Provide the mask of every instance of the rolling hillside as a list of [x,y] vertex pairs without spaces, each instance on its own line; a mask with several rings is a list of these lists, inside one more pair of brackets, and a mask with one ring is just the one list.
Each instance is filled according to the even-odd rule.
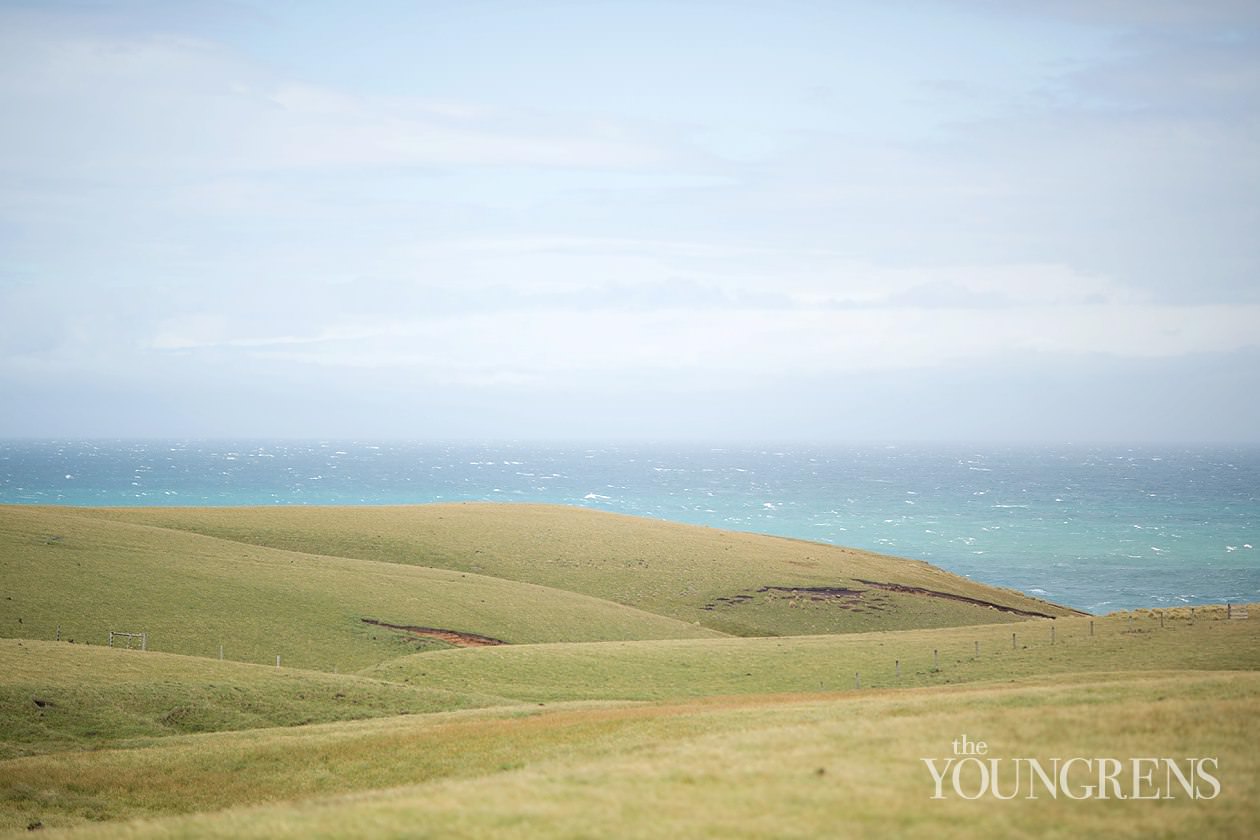
[[397,658],[364,671],[373,678],[459,692],[483,693],[526,701],[606,700],[671,701],[697,697],[782,692],[834,691],[855,688],[903,688],[1070,673],[1128,670],[1260,670],[1260,622],[1227,621],[1222,608],[1201,608],[1193,622],[1183,610],[1162,623],[1154,614],[1115,614],[1095,619],[1075,618],[1001,625],[779,638],[731,638],[544,645],[433,652]]
[[573,591],[735,635],[790,635],[963,625],[1069,615],[1070,609],[962,578],[925,563],[810,542],[704,528],[569,507],[538,505],[457,504],[396,507],[129,509],[63,509],[67,514],[181,530],[257,546],[467,572]]
[[[0,685],[0,832],[26,836],[33,830],[87,837],[656,837],[883,837],[1247,835],[1260,797],[1260,760],[1249,744],[1260,695],[1260,622],[1230,620],[1222,607],[1093,617],[962,579],[922,563],[826,546],[554,507],[461,505],[389,509],[116,510],[0,507]],[[1220,762],[1222,793],[1210,803],[1177,797],[1150,807],[1046,798],[1000,802],[933,801],[923,756],[942,756],[961,732],[982,736],[1006,755],[1211,755]],[[109,629],[148,632],[146,652],[103,647]]]
[[517,702],[484,695],[463,694],[360,677],[161,653],[45,641],[2,639],[0,643],[0,721],[0,759],[46,752],[151,744],[158,738],[180,734],[303,725],[322,722],[502,705]]
[[104,645],[109,630],[148,632],[150,649],[218,658],[221,645],[226,659],[272,664],[279,655],[285,665],[324,670],[353,671],[402,654],[449,644],[420,630],[396,630],[364,619],[400,627],[441,629],[511,643],[713,636],[717,633],[678,620],[572,592],[472,573],[271,549],[180,531],[99,519],[59,509],[0,507],[0,631],[6,637],[52,640],[60,629],[62,639]]
[[[19,836],[30,827],[71,827],[73,837],[264,837],[551,838],[676,836],[689,838],[948,837],[1250,837],[1260,793],[1260,757],[1248,739],[1260,709],[1260,676],[1254,673],[1128,672],[908,690],[749,696],[671,704],[491,709],[242,733],[177,736],[138,749],[47,755],[0,762],[0,826]],[[1180,794],[1160,802],[1082,801],[1065,796],[968,801],[954,794],[933,802],[933,782],[922,758],[947,756],[961,732],[984,738],[999,757],[1123,756],[1211,756],[1219,762],[1220,795],[1204,802]],[[1069,780],[1076,795],[1097,777],[1080,767]]]

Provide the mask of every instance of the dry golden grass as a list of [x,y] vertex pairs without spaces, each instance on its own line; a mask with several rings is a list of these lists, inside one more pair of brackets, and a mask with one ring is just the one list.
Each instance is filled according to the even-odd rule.
[[[1157,673],[1080,676],[1005,684],[806,696],[766,696],[623,708],[542,710],[526,719],[491,710],[435,718],[334,725],[245,739],[238,735],[186,738],[165,747],[101,755],[89,764],[74,756],[23,760],[20,769],[46,790],[75,777],[80,797],[102,796],[128,813],[159,813],[299,797],[299,801],[84,828],[81,836],[138,837],[661,837],[1053,837],[1250,836],[1260,805],[1260,755],[1249,743],[1260,708],[1260,674]],[[987,741],[994,757],[1217,757],[1222,793],[1214,800],[1112,801],[930,799],[934,787],[922,758],[948,756],[951,741],[964,733]],[[402,787],[346,796],[337,793],[393,784]],[[254,785],[233,777],[242,771]]]

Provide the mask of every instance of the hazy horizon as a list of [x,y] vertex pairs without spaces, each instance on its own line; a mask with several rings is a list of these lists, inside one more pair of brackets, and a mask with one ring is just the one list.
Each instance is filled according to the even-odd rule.
[[978,0],[753,4],[384,2],[367,12],[342,2],[115,2],[8,2],[0,11],[0,381],[0,439],[229,439],[844,444],[914,443],[1252,445],[1260,442],[1260,20],[1260,5],[1233,1],[999,4]]
[[1249,441],[1160,441],[1100,440],[882,439],[825,440],[821,439],[685,438],[654,439],[644,438],[429,438],[341,436],[279,437],[257,436],[152,436],[29,436],[0,437],[0,446],[45,445],[148,445],[239,446],[382,445],[425,448],[490,449],[534,448],[541,450],[581,449],[586,450],[691,451],[794,452],[839,452],[851,450],[921,450],[934,453],[1049,453],[1075,450],[1101,452],[1125,451],[1166,453],[1179,451],[1189,453],[1260,450],[1260,443]]

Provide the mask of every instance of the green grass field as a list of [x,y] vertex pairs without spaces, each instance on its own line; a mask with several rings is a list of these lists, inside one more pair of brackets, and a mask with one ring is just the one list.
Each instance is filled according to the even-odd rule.
[[62,639],[104,644],[109,630],[148,632],[153,650],[216,657],[222,644],[226,659],[273,664],[277,655],[293,667],[350,671],[409,652],[442,644],[364,624],[362,618],[475,633],[514,643],[712,636],[718,634],[691,624],[573,592],[471,573],[270,549],[178,531],[97,519],[59,509],[0,508],[0,564],[4,581],[0,604],[0,624],[6,636],[50,640],[60,625]]
[[[418,508],[183,510],[0,509],[0,833],[116,837],[889,837],[1251,837],[1260,815],[1260,756],[1253,744],[1260,713],[1260,617],[1231,621],[1221,607],[1089,617],[906,560],[806,543],[540,506],[459,505]],[[950,755],[950,741],[963,734],[988,741],[996,757],[1215,757],[1221,790],[1214,799],[1107,800],[931,798],[934,783],[922,759]],[[489,636],[509,644],[471,647],[365,623],[363,619]],[[102,645],[107,629],[148,631],[150,651],[112,649]]]
[[[203,534],[250,545],[468,572],[573,591],[736,635],[810,634],[1015,621],[1019,616],[960,601],[906,595],[874,588],[860,581],[902,584],[1050,615],[1066,615],[1072,611],[1016,592],[973,582],[924,563],[827,545],[643,519],[584,509],[542,505],[449,504],[400,507],[334,508],[309,507],[76,510],[63,511],[97,519],[101,517]],[[790,590],[812,587],[860,590],[861,596],[819,600]]]
[[1142,669],[1260,670],[1260,622],[1225,621],[1222,607],[1200,610],[1193,624],[1183,615],[1161,624],[1153,614],[1046,620],[1016,624],[803,637],[555,644],[446,651],[400,657],[364,672],[379,679],[459,692],[474,692],[534,701],[587,700],[674,700],[697,697],[780,692],[837,691],[856,687],[881,688],[932,686],[1058,674]]
[[[1260,710],[1260,674],[1236,672],[1121,673],[937,688],[707,699],[680,704],[509,709],[409,717],[243,734],[180,736],[154,746],[97,753],[66,753],[5,762],[7,823],[17,832],[37,819],[48,827],[80,827],[71,836],[172,837],[605,837],[795,837],[1052,837],[1251,836],[1260,784],[1260,756],[1248,741]],[[922,758],[948,756],[951,740],[963,734],[985,739],[997,755],[1045,760],[1075,756],[1212,756],[1220,761],[1221,795],[1210,801],[1177,798],[1156,802],[1049,799],[999,801],[931,800],[934,785]]]
[[0,717],[4,734],[0,759],[35,753],[153,743],[154,739],[176,734],[261,728],[516,703],[510,699],[386,682],[364,677],[289,669],[159,653],[52,642],[0,639]]

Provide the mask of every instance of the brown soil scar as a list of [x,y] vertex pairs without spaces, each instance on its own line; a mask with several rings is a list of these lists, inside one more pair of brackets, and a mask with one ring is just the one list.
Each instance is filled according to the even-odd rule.
[[491,646],[508,644],[502,640],[482,635],[446,629],[407,625],[392,624],[371,618],[361,618],[363,623],[408,633],[412,635],[440,640],[461,647],[472,647]]
[[841,587],[767,586],[758,588],[757,592],[778,592],[798,596],[804,596],[814,600],[850,599],[860,597],[862,591]]
[[[879,582],[854,578],[857,582],[883,590],[922,595],[956,601],[989,608],[1026,617],[1055,618],[1055,616],[1045,613],[1020,609],[966,596],[900,584]],[[1080,615],[1086,615],[1078,611],[1073,611]]]

